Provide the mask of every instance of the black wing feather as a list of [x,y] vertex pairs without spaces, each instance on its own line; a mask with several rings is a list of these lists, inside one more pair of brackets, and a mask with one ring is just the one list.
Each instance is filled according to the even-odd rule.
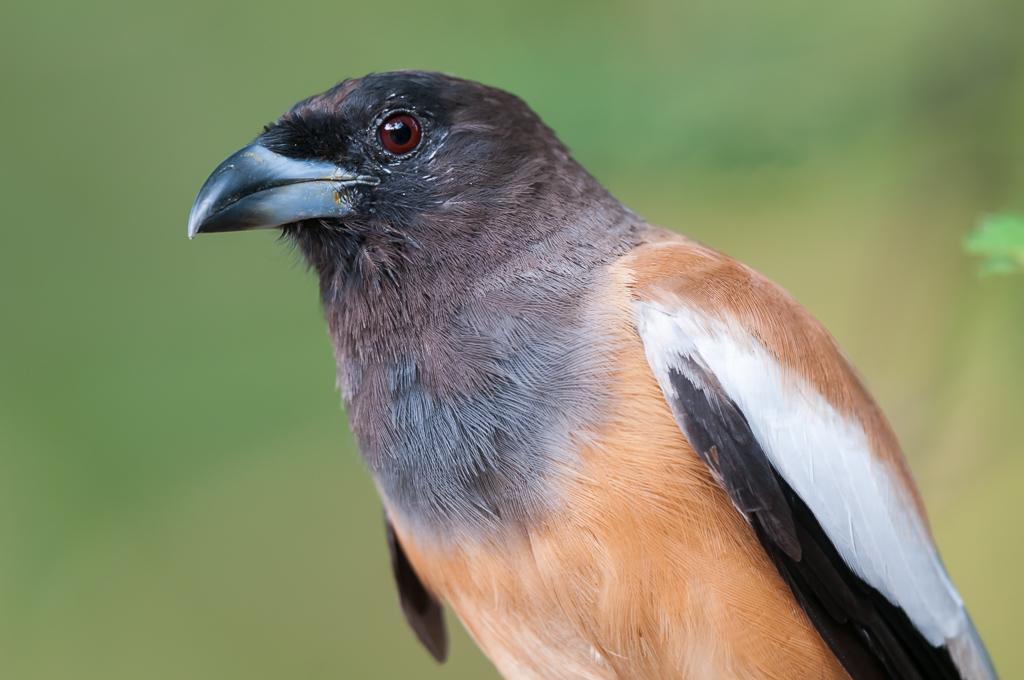
[[884,596],[853,573],[834,547],[810,509],[777,472],[753,434],[745,415],[724,391],[712,373],[690,358],[682,357],[678,369],[669,369],[669,381],[675,393],[669,403],[688,440],[751,524],[759,540],[805,612],[852,678],[952,679],[961,678],[946,647],[934,648],[920,633],[902,610],[888,601]]
[[389,520],[385,517],[387,539],[391,560],[392,570],[398,589],[401,607],[407,621],[417,637],[437,662],[444,662],[447,656],[448,644],[446,628],[444,622],[442,605],[427,589],[417,575],[407,557]]

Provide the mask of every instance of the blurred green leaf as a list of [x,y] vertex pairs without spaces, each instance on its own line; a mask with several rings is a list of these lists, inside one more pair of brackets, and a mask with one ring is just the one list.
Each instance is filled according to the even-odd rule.
[[967,235],[964,242],[964,247],[969,254],[986,257],[980,267],[980,273],[986,275],[1005,274],[1021,271],[1024,267],[1024,217],[1010,214],[1001,214],[984,217],[972,233]]

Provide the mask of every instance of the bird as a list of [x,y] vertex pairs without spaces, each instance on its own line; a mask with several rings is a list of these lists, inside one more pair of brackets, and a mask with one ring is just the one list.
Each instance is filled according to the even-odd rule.
[[503,90],[437,72],[401,71],[355,77],[299,102],[211,172],[189,214],[188,235],[273,228],[300,253],[314,272],[336,363],[337,384],[351,431],[380,495],[398,600],[414,634],[438,662],[448,655],[444,609],[454,613],[501,675],[508,678],[995,678],[995,669],[935,546],[923,503],[891,426],[829,332],[787,292],[754,269],[694,240],[646,221],[602,186],[523,100]]

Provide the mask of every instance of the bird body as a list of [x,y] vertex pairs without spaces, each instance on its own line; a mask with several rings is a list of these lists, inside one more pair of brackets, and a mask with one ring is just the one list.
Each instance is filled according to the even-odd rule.
[[394,571],[404,612],[418,637],[438,660],[447,653],[441,603],[453,610],[506,678],[834,677],[989,678],[995,673],[932,542],[921,502],[891,428],[829,334],[784,291],[748,267],[693,241],[647,224],[588,175],[524,103],[507,93],[438,74],[410,72],[369,76],[303,101],[212,174],[193,207],[189,233],[280,226],[316,270],[348,419],[385,504]]
[[[591,301],[606,317],[607,365],[600,427],[570,443],[563,468],[552,472],[549,488],[555,502],[549,512],[500,534],[449,541],[419,538],[404,527],[398,511],[390,514],[414,565],[430,588],[448,603],[506,678],[711,678],[715,677],[818,678],[845,677],[841,667],[799,607],[750,529],[683,436],[650,369],[633,318],[640,252],[621,259],[609,268],[607,284]],[[679,239],[670,244],[684,253],[697,247]]]

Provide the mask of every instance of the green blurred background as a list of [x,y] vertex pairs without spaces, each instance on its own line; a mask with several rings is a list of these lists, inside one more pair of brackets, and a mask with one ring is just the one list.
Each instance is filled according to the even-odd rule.
[[350,2],[16,2],[0,9],[2,239],[0,260],[0,678],[487,678],[495,674],[462,632],[456,631],[450,664],[437,668],[405,629],[390,580],[378,502],[343,422],[314,280],[271,232],[185,239],[185,220],[192,198],[212,167],[295,101],[351,75],[407,67],[443,70],[503,87],[525,97],[612,192],[641,213],[739,257],[785,285],[835,333],[891,417],[921,484],[943,554],[1005,678],[1024,677],[1019,614],[1024,608],[1024,530],[1019,499],[1024,483],[1024,277],[980,278],[960,247],[964,233],[985,212],[1024,209],[1024,3],[1014,0],[807,2]]

